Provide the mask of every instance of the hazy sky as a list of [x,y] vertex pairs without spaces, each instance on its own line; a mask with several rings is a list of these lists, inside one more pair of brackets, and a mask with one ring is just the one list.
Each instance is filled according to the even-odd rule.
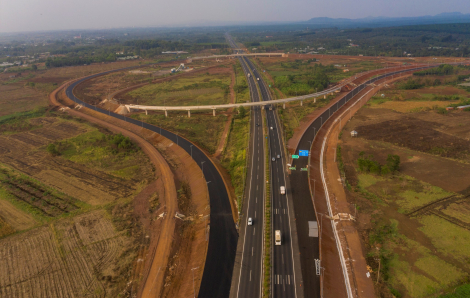
[[111,28],[124,27],[192,25],[208,25],[232,22],[283,21],[300,21],[309,19],[313,17],[333,17],[360,18],[370,16],[386,16],[390,17],[432,15],[444,12],[455,12],[470,13],[469,0],[356,0],[352,1],[338,0],[239,0],[232,1],[222,0],[68,0],[0,0],[0,32],[74,29]]

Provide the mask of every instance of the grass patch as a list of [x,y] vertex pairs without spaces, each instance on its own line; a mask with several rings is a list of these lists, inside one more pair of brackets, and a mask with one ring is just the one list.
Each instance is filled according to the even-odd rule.
[[146,85],[142,87],[129,92],[127,95],[137,100],[138,104],[162,106],[199,105],[224,104],[229,102],[229,87],[231,80],[230,75],[215,75],[203,74],[198,76],[184,77],[167,82]]
[[469,260],[470,252],[470,234],[468,230],[451,223],[437,216],[431,215],[426,215],[419,219],[420,222],[423,226],[419,229],[430,238],[434,246],[442,253],[447,256],[458,260],[468,268],[470,268]]
[[211,154],[216,152],[225,123],[227,120],[227,116],[220,114],[216,115],[215,117],[206,115],[198,115],[198,113],[192,113],[190,119],[183,113],[172,112],[173,113],[169,113],[170,118],[163,115],[155,114],[144,115],[142,114],[137,114],[131,115],[132,118],[146,122],[163,128],[178,134],[196,143]]
[[439,298],[463,298],[470,297],[470,284],[464,284],[454,289],[452,293],[447,294],[439,296]]
[[51,154],[56,156],[59,155],[64,158],[76,163],[83,164],[91,168],[106,172],[112,175],[126,179],[131,179],[136,177],[142,170],[146,163],[146,155],[129,138],[119,134],[105,134],[96,129],[73,138],[47,145],[47,151]]
[[399,196],[401,199],[395,200],[406,213],[416,208],[427,204],[448,196],[452,195],[453,193],[448,192],[438,187],[423,183],[424,190],[419,192],[411,189],[408,189],[400,193]]
[[248,85],[246,77],[242,69],[241,65],[239,61],[237,61],[237,63],[233,66],[235,74],[235,82],[234,86],[235,96],[235,101],[236,103],[243,102],[249,102],[251,99]]
[[227,169],[230,175],[232,185],[233,185],[238,202],[238,208],[241,209],[242,202],[239,198],[243,197],[244,193],[246,173],[246,162],[249,137],[249,131],[250,113],[247,113],[244,118],[234,117],[232,121],[229,134],[227,144],[225,148],[221,162],[223,167]]

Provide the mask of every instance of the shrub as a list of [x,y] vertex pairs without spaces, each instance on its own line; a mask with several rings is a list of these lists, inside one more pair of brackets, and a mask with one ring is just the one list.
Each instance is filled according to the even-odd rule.
[[57,156],[61,154],[60,153],[57,149],[55,144],[49,144],[46,149],[48,153],[49,153],[53,156]]
[[445,114],[449,114],[448,113],[447,109],[442,107],[438,107],[436,111],[437,111],[437,113],[445,115]]

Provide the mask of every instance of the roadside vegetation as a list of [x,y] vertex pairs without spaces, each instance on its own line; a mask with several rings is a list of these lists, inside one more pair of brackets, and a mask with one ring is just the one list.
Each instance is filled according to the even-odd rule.
[[250,92],[246,77],[241,66],[239,62],[237,60],[237,62],[233,67],[235,74],[235,83],[234,87],[235,95],[236,99],[235,102],[249,102],[250,100]]
[[242,198],[244,197],[246,173],[247,171],[246,164],[247,160],[250,132],[249,134],[250,120],[250,112],[242,112],[232,118],[232,121],[228,137],[227,144],[221,158],[221,163],[224,168],[228,170],[231,178],[231,183],[234,189],[237,200],[238,209],[241,210],[242,203]]

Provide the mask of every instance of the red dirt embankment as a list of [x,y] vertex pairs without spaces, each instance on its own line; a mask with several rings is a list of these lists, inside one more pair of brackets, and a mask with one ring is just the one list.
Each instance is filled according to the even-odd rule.
[[[157,180],[145,188],[134,200],[135,211],[138,215],[150,234],[150,245],[146,253],[140,253],[140,257],[144,260],[143,264],[136,263],[135,279],[142,280],[139,292],[139,297],[177,297],[190,295],[193,291],[193,285],[191,268],[200,267],[193,272],[197,291],[201,281],[207,252],[206,229],[208,220],[206,216],[210,213],[207,187],[201,171],[197,165],[185,151],[167,139],[153,132],[131,124],[82,107],[80,111],[72,110],[64,110],[71,115],[77,116],[128,136],[141,146],[144,151],[150,158],[156,169],[155,174]],[[179,184],[183,182],[188,184],[190,191],[190,205],[192,212],[190,220],[195,223],[188,232],[190,239],[180,239],[179,234],[182,230],[180,220],[173,217],[179,205],[175,182]],[[57,100],[57,96],[67,105],[74,107],[74,103],[66,97],[63,90],[58,94],[63,85],[49,96],[53,104],[64,107]],[[155,193],[161,207],[153,214],[149,214],[149,198]],[[167,214],[161,219],[154,218],[163,212]]]

